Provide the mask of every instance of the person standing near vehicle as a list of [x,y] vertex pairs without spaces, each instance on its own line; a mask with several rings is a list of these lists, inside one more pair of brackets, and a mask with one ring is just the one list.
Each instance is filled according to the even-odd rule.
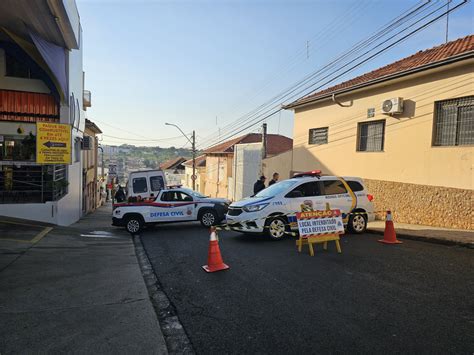
[[115,200],[120,203],[121,202],[125,201],[126,198],[125,193],[122,187],[122,186],[119,185],[117,192],[115,194]]
[[279,173],[275,172],[272,177],[272,181],[271,179],[268,186],[270,186],[276,183],[277,181],[278,183],[279,177]]
[[253,188],[254,194],[256,194],[262,190],[265,189],[265,183],[266,177],[262,175],[256,182]]

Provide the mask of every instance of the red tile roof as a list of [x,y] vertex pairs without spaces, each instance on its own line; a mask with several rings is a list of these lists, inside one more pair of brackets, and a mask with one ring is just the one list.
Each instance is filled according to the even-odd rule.
[[[197,167],[205,167],[206,165],[206,157],[205,155],[201,155],[195,158],[195,163]],[[192,168],[192,164],[193,160],[191,159],[189,159],[182,164],[186,166],[191,166]]]
[[328,88],[299,99],[283,108],[292,108],[305,103],[312,102],[342,90],[347,91],[354,87],[368,85],[375,80],[379,81],[388,80],[394,76],[417,69],[421,70],[423,67],[447,60],[449,58],[469,53],[474,54],[474,35],[471,35],[422,51],[370,72]]
[[[262,141],[262,134],[250,133],[245,135],[225,142],[212,147],[208,149],[204,152],[205,154],[214,153],[234,153],[234,144],[256,143]],[[293,144],[293,140],[285,136],[274,134],[267,134],[267,155],[274,155],[279,154],[292,149]]]
[[179,157],[171,159],[167,161],[166,161],[160,165],[160,169],[165,170],[173,169],[177,167],[187,160],[187,159],[182,157]]

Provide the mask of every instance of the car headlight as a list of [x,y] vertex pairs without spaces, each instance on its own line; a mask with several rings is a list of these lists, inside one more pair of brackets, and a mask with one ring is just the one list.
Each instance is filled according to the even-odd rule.
[[262,204],[246,206],[242,207],[242,209],[246,212],[254,212],[259,211],[263,209],[267,206],[268,206],[268,202],[267,204]]

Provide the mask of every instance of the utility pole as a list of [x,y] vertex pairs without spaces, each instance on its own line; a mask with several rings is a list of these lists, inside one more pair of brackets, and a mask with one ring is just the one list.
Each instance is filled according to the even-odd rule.
[[263,123],[262,130],[262,137],[263,153],[262,155],[264,159],[267,157],[267,123]]
[[180,127],[174,124],[170,123],[165,123],[165,125],[173,126],[177,128],[186,139],[191,143],[192,147],[193,164],[192,165],[193,174],[192,177],[192,187],[194,191],[195,189],[195,181],[197,177],[195,174],[196,170],[195,161],[196,156],[195,137],[195,133],[194,129],[192,135],[191,139],[182,131]]
[[262,149],[261,156],[260,171],[260,175],[264,175],[264,164],[263,160],[266,158],[267,154],[267,124],[265,123],[263,123],[262,128]]
[[193,172],[192,179],[192,186],[193,190],[195,190],[196,178],[196,161],[195,163],[196,157],[195,136],[195,132],[193,129],[192,138],[192,160],[193,158],[192,167]]

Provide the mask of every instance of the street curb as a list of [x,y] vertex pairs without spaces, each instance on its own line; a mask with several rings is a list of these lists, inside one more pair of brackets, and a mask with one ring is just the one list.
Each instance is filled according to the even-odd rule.
[[[425,237],[401,233],[397,231],[396,234],[398,238],[425,242],[429,243],[445,245],[454,246],[458,246],[465,247],[470,249],[474,249],[474,243],[457,241],[452,240],[440,239],[433,237]],[[384,235],[384,231],[380,231],[371,229],[366,229],[367,233],[373,234]]]
[[177,315],[176,309],[163,290],[161,285],[154,272],[139,235],[134,235],[133,240],[137,257],[148,292],[167,346],[169,354],[195,354],[191,343]]

